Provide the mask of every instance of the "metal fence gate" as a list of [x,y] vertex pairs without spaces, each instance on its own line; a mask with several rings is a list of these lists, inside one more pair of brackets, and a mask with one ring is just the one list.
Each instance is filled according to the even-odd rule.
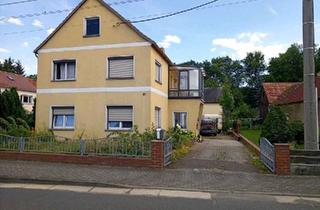
[[274,173],[275,171],[275,154],[274,145],[273,145],[265,138],[261,138],[260,141],[260,159],[269,170]]
[[172,161],[172,139],[170,138],[168,139],[164,142],[164,166],[165,166],[169,165]]

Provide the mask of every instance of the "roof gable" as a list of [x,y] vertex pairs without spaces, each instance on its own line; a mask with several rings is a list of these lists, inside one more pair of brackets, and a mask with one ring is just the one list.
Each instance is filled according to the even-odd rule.
[[[98,5],[100,5],[114,16],[113,20],[101,20],[101,24],[112,24],[113,30],[118,27],[118,33],[123,35],[123,27],[126,27],[132,31],[126,38],[130,43],[130,40],[136,40],[140,39],[140,41],[145,41],[149,42],[156,51],[170,64],[172,64],[171,60],[168,57],[155,42],[144,34],[133,25],[116,11],[106,3],[102,0],[82,0],[75,8],[58,26],[38,47],[34,50],[34,53],[38,53],[39,50],[47,45],[49,41],[55,37],[59,31],[63,29],[66,24],[77,14],[79,10],[83,8],[83,11],[88,10],[86,12],[93,8],[95,9],[99,7]],[[77,25],[73,25],[72,32],[76,35],[73,36],[83,36],[82,32],[78,33],[73,32],[77,30],[83,31],[83,22],[78,20]],[[83,44],[89,43],[94,39],[88,38],[77,42]],[[70,41],[66,40],[68,38],[72,38],[68,36],[69,37],[63,38],[65,42],[64,42],[62,47],[69,47],[64,45],[70,44]],[[101,38],[100,43],[101,41],[104,45],[106,40]],[[117,44],[116,42],[111,44]],[[91,7],[89,6],[91,3]],[[98,14],[93,14],[96,15]]]

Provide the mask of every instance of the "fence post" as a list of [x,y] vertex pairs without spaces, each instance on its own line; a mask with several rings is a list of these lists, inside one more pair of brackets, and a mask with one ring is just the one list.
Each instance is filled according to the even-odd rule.
[[159,168],[163,168],[164,166],[164,141],[158,140],[152,140],[151,143],[151,155],[153,167]]
[[23,152],[24,151],[25,141],[24,137],[19,137],[19,145],[18,143],[19,152]]
[[80,154],[82,157],[85,153],[85,140],[81,139],[80,140]]
[[274,145],[275,151],[275,173],[278,175],[289,175],[290,173],[290,149],[289,144],[276,144]]

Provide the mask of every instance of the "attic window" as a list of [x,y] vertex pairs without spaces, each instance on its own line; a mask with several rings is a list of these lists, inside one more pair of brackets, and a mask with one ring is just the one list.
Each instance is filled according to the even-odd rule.
[[91,37],[92,36],[99,36],[100,34],[100,21],[99,17],[88,17],[86,18],[85,19],[85,36]]
[[12,81],[14,81],[14,78],[11,76],[7,76],[8,79]]

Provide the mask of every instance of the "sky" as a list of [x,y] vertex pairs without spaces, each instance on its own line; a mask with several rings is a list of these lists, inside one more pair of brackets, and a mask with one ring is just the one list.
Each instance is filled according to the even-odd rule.
[[[193,59],[197,61],[209,60],[215,57],[227,55],[234,59],[243,59],[249,51],[262,51],[265,55],[266,61],[284,51],[293,43],[302,43],[302,0],[219,0],[211,6],[168,18],[154,21],[133,24],[164,48],[173,62],[179,63]],[[11,18],[14,16],[45,11],[70,9],[76,6],[81,0],[38,0],[34,2],[7,6],[0,6],[0,61],[9,57],[21,60],[27,75],[37,73],[37,60],[33,51],[68,14],[68,11],[52,15],[22,18]],[[177,11],[196,6],[207,2],[210,0],[138,0],[138,2],[124,4],[112,5],[121,15],[130,20],[138,20],[140,16],[145,16]],[[320,0],[315,0],[315,19],[316,43],[320,43]],[[0,0],[0,4],[10,2],[16,0]],[[118,2],[121,0],[104,0],[108,3]]]

